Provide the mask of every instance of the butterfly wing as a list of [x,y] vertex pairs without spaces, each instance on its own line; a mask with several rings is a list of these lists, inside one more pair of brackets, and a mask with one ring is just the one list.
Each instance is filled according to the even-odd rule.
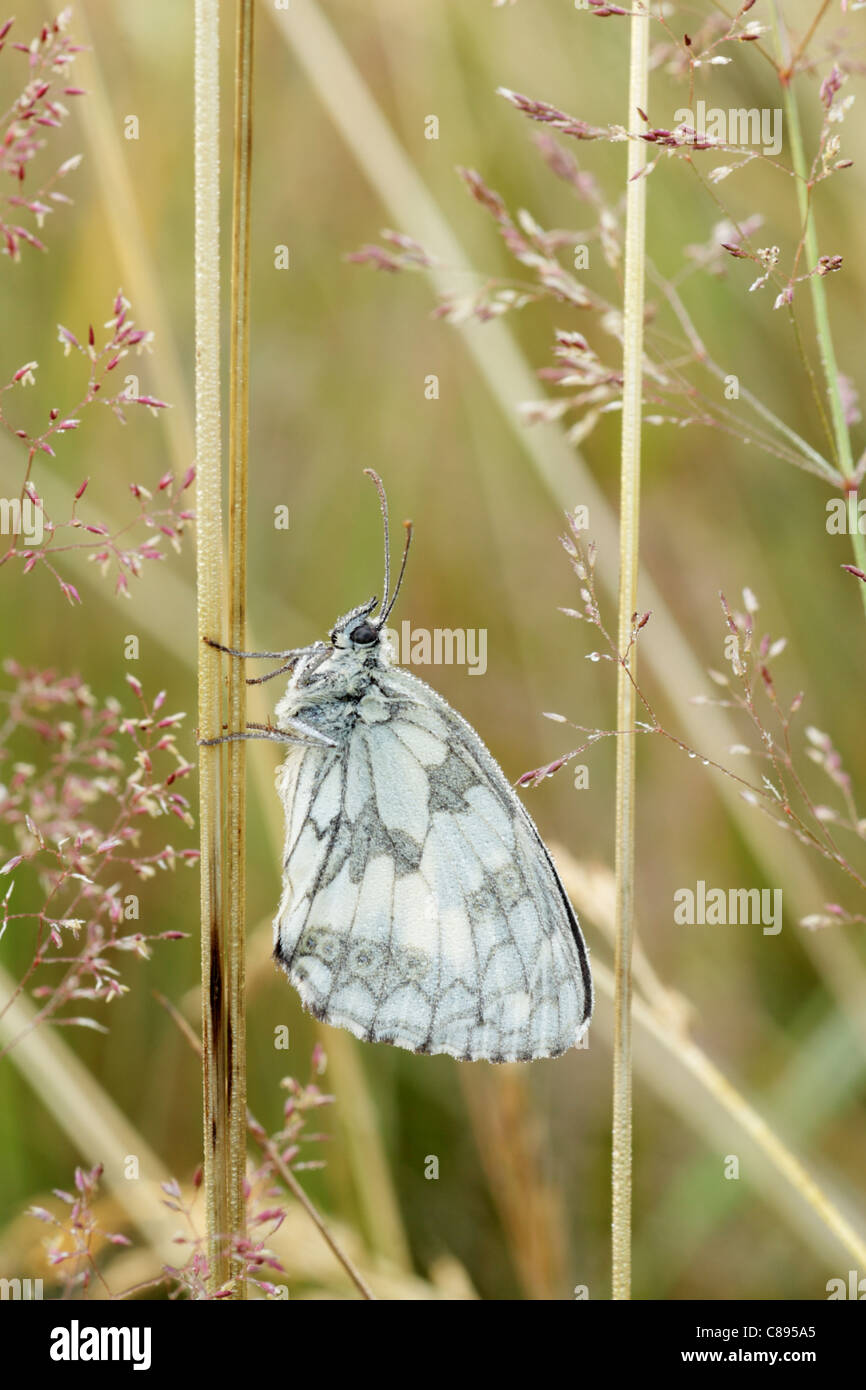
[[368,1041],[388,1042],[417,1052],[444,1053],[466,1060],[514,1061],[557,1055],[576,1044],[588,1024],[593,996],[587,954],[573,909],[532,820],[474,730],[429,687],[407,672],[386,667],[351,710],[349,734],[336,750],[291,749],[281,770],[279,787],[287,817],[283,896],[275,923],[275,953],[311,1013]]

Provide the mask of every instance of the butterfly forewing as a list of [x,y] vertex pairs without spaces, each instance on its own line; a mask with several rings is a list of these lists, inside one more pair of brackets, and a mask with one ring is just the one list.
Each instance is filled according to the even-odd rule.
[[291,748],[277,780],[286,811],[283,896],[275,922],[275,952],[311,1013],[362,1038],[469,1060],[511,1061],[558,1055],[579,1041],[591,1013],[592,991],[586,951],[573,910],[533,822],[477,734],[432,688],[382,659],[371,661],[346,690],[317,697],[287,693],[282,706],[287,717],[302,708],[304,720],[333,737],[336,748]]

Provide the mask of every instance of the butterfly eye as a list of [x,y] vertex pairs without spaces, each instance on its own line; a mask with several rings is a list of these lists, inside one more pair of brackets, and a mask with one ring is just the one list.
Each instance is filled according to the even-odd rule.
[[366,622],[362,622],[355,627],[350,635],[351,640],[354,644],[365,645],[373,644],[379,640],[379,633],[378,628]]

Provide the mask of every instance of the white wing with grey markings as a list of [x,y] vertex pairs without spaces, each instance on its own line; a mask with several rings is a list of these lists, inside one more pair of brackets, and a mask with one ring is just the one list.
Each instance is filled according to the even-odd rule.
[[388,1042],[414,1051],[501,1062],[555,1056],[577,1044],[588,1023],[593,997],[587,955],[575,914],[533,822],[475,731],[432,689],[403,670],[380,669],[362,699],[346,702],[347,735],[337,749],[292,748],[277,778],[286,813],[283,895],[275,922],[275,954],[312,1014],[367,1041]]

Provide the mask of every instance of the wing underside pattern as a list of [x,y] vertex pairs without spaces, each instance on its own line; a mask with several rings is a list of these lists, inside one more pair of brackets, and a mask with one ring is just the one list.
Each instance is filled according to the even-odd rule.
[[277,783],[287,811],[283,895],[275,922],[275,953],[311,1013],[364,1039],[460,1058],[507,1061],[554,1056],[575,1045],[589,1020],[591,988],[586,952],[572,908],[533,823],[475,732],[431,690],[406,673],[390,670],[377,689],[354,705],[349,735],[337,750],[291,749]]

